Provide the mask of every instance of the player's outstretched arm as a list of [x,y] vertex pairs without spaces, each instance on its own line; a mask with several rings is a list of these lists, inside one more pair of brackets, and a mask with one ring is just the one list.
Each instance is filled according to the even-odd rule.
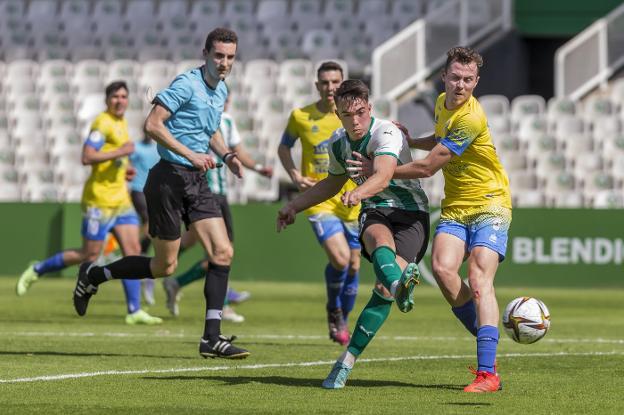
[[288,203],[278,212],[277,225],[278,232],[294,222],[295,215],[300,212],[318,204],[336,195],[344,185],[348,179],[347,175],[330,175],[318,182],[307,191],[298,195],[297,197]]
[[342,200],[345,205],[349,207],[359,204],[361,200],[371,197],[381,192],[388,186],[390,181],[397,166],[397,158],[390,155],[379,155],[374,157],[372,164],[372,172],[365,182],[352,191],[346,193],[342,196]]
[[430,151],[434,148],[437,143],[437,141],[434,134],[427,136],[416,138],[412,138],[409,133],[408,129],[397,121],[393,121],[393,124],[399,128],[406,138],[407,141],[410,148],[414,148],[422,150]]
[[256,172],[266,177],[272,177],[273,173],[273,168],[270,166],[266,166],[256,162],[250,155],[241,143],[231,148],[237,155],[243,166],[246,168]]
[[152,138],[158,143],[168,149],[184,157],[191,162],[193,166],[205,172],[208,168],[214,168],[216,164],[213,158],[207,154],[195,153],[179,141],[175,139],[163,123],[172,115],[163,105],[155,104],[149,114],[144,124],[144,130],[147,135]]
[[[127,142],[120,147],[114,150],[104,152],[99,150],[99,148],[93,146],[88,139],[83,147],[81,157],[81,161],[83,165],[92,165],[119,158],[130,155],[134,152],[134,142]],[[92,132],[90,136],[94,133]]]
[[396,167],[393,178],[398,179],[408,179],[427,178],[432,176],[452,159],[453,153],[445,146],[441,144],[437,144],[426,158],[412,161],[412,162]]
[[316,182],[312,179],[308,177],[302,175],[300,171],[295,167],[295,164],[292,158],[291,148],[284,144],[280,144],[278,147],[278,156],[282,165],[294,184],[295,184],[300,191],[306,190],[313,186]]

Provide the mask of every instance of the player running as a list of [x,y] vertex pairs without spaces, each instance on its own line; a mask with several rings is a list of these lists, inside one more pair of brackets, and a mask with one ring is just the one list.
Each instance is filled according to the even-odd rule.
[[[223,112],[219,129],[226,145],[229,149],[237,154],[243,166],[266,177],[272,177],[274,168],[255,162],[243,147],[241,138],[233,118],[228,113]],[[185,286],[197,280],[205,277],[206,272],[210,272],[208,258],[196,263],[188,270],[176,277],[163,278],[163,286],[165,290],[167,299],[166,305],[173,316],[179,315],[179,306],[180,290]],[[227,176],[224,168],[208,169],[206,175],[208,185],[216,200],[225,223],[228,236],[233,245],[234,240],[232,216],[227,198]],[[244,322],[244,317],[236,313],[229,303],[240,302],[246,292],[238,293],[229,288],[226,296],[222,316],[223,320],[239,323]],[[196,236],[191,232],[185,232],[181,239],[181,249],[187,250],[196,243]],[[230,99],[229,94],[223,111],[227,111]],[[209,153],[216,156],[213,152]]]
[[427,247],[429,228],[428,200],[418,180],[393,180],[392,176],[397,165],[412,162],[411,154],[405,138],[401,132],[391,121],[372,118],[367,86],[359,80],[346,80],[335,93],[337,114],[344,127],[335,131],[329,143],[329,157],[328,176],[282,208],[278,214],[277,224],[278,232],[293,223],[297,213],[332,197],[340,191],[349,179],[347,160],[351,158],[354,151],[372,159],[373,169],[368,179],[361,177],[355,178],[359,186],[346,192],[340,197],[345,206],[352,207],[362,203],[362,210],[360,214],[360,240],[364,247],[363,256],[372,262],[377,279],[371,298],[359,317],[347,349],[337,361],[322,386],[329,389],[343,388],[357,358],[364,350],[379,330],[389,315],[392,302],[396,299],[398,308],[405,313],[413,308],[413,289],[418,280],[418,269],[416,263],[422,259]]
[[[446,91],[438,97],[435,108],[435,132],[432,136],[409,140],[413,147],[430,151],[428,157],[397,167],[393,177],[403,179],[430,177],[442,168],[445,181],[445,198],[442,202],[441,218],[435,233],[432,252],[433,271],[440,288],[455,315],[471,334],[476,337],[478,366],[475,380],[463,390],[467,392],[493,392],[501,389],[501,381],[496,369],[496,353],[499,336],[498,325],[499,311],[493,284],[498,265],[505,257],[508,233],[511,221],[511,201],[508,178],[497,156],[490,134],[485,113],[477,100],[472,94],[479,80],[479,69],[483,63],[482,57],[472,48],[456,47],[447,51],[447,59],[442,76]],[[458,272],[464,260],[468,261],[468,285],[462,282]],[[370,171],[370,163],[365,162],[364,172]],[[361,162],[351,162],[358,167]]]
[[203,51],[205,64],[177,76],[169,87],[159,92],[153,100],[153,107],[145,122],[145,132],[156,140],[161,160],[150,170],[144,190],[148,209],[149,230],[155,252],[155,257],[129,256],[102,267],[86,262],[81,265],[73,298],[76,311],[81,316],[86,313],[89,301],[99,285],[109,280],[130,276],[135,279],[168,277],[175,272],[181,235],[181,218],[187,227],[197,234],[209,258],[211,272],[207,274],[204,294],[206,301],[204,332],[199,344],[200,355],[204,357],[217,357],[235,359],[245,358],[251,353],[232,344],[232,339],[221,335],[221,318],[233,251],[220,210],[205,180],[205,171],[216,167],[216,162],[207,152],[210,147],[236,176],[241,177],[241,164],[236,155],[226,147],[218,129],[227,94],[227,89],[224,80],[230,72],[235,59],[238,39],[234,31],[218,28],[208,34]]
[[[352,181],[345,181],[344,187],[337,195],[309,208],[305,212],[318,241],[325,251],[329,262],[325,268],[325,276],[327,295],[327,315],[330,339],[344,345],[348,344],[350,336],[346,322],[348,316],[354,305],[359,283],[360,253],[360,243],[358,239],[358,225],[359,205],[348,207],[341,203],[339,194],[357,187]],[[341,66],[334,62],[325,62],[318,68],[316,87],[320,95],[320,100],[304,107],[293,110],[278,149],[278,154],[284,168],[300,191],[305,192],[320,180],[326,178],[329,163],[328,143],[332,133],[342,125],[335,113],[334,93],[343,81],[343,71]],[[297,139],[301,139],[302,151],[301,172],[296,168],[292,157],[291,150]]]
[[[124,255],[140,255],[139,232],[139,219],[132,205],[126,182],[129,167],[128,156],[134,152],[134,145],[128,136],[127,122],[124,117],[128,102],[128,88],[124,81],[116,81],[107,86],[105,91],[107,110],[99,114],[92,123],[91,130],[82,150],[82,160],[83,164],[92,166],[92,172],[84,186],[81,205],[83,213],[82,229],[83,245],[81,249],[72,249],[57,253],[51,257],[32,265],[23,273],[18,281],[16,289],[18,295],[24,295],[32,283],[47,273],[55,272],[76,264],[95,261],[102,251],[107,234],[112,231],[119,243]],[[125,323],[132,324],[161,324],[162,319],[150,315],[140,308],[141,293],[140,281],[125,278],[123,282],[128,312]]]

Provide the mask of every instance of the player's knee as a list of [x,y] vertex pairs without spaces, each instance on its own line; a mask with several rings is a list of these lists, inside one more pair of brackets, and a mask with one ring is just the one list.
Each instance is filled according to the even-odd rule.
[[360,267],[360,260],[359,256],[357,257],[353,258],[350,258],[349,263],[349,273],[352,274],[353,274],[359,271]]
[[172,258],[170,261],[169,259],[165,260],[157,261],[153,262],[152,270],[152,274],[154,278],[168,277],[173,275],[177,267],[178,263],[177,258]]
[[385,288],[381,282],[377,281],[374,288],[374,292],[375,292],[383,298],[389,301],[394,301],[394,298],[388,289]]
[[432,264],[432,270],[437,279],[445,279],[450,276],[457,272],[451,267],[447,264],[442,261],[440,261],[433,257]]
[[213,256],[211,259],[212,262],[219,264],[230,264],[232,260],[233,254],[233,248],[231,244],[225,244],[218,246],[214,249]]

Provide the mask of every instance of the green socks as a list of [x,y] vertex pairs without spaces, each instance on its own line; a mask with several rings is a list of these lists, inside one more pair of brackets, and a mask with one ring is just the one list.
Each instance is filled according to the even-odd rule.
[[347,350],[355,356],[359,356],[364,350],[384,323],[390,313],[391,307],[393,301],[384,298],[374,291],[368,303],[363,310],[358,319]]
[[206,271],[201,265],[203,261],[199,261],[190,268],[189,270],[175,278],[181,288],[193,282],[206,276]]
[[371,255],[375,273],[377,278],[383,285],[387,289],[392,293],[393,292],[392,287],[393,282],[399,281],[402,274],[402,270],[396,262],[396,254],[393,250],[386,246],[381,246],[376,248]]

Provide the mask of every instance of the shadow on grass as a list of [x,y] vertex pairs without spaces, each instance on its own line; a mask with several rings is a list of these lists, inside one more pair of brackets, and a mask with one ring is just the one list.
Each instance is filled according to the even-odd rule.
[[[169,381],[173,380],[194,381],[209,381],[222,382],[228,385],[237,385],[254,383],[284,386],[305,387],[319,388],[323,380],[318,378],[312,379],[276,376],[146,376],[142,379]],[[400,387],[413,388],[436,389],[460,390],[464,387],[458,385],[438,384],[422,385],[396,381],[376,380],[353,379],[348,381],[347,387]]]
[[166,359],[178,359],[199,360],[198,357],[185,356],[163,355],[135,354],[109,353],[101,353],[95,352],[91,353],[83,352],[68,352],[46,351],[0,351],[0,356],[23,356],[27,355],[38,356],[55,356],[78,357],[137,357],[149,358]]

